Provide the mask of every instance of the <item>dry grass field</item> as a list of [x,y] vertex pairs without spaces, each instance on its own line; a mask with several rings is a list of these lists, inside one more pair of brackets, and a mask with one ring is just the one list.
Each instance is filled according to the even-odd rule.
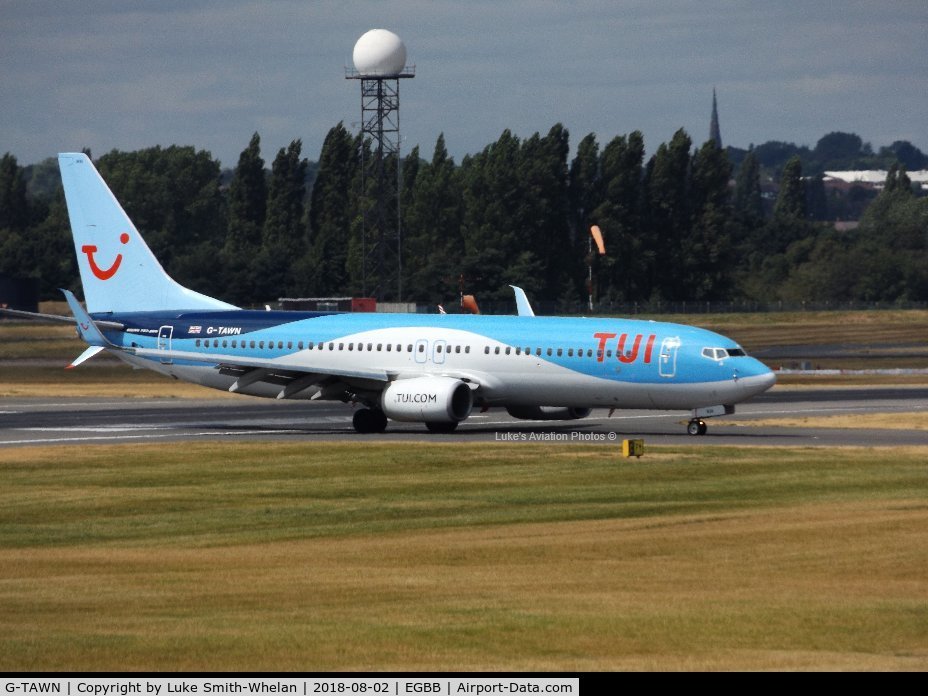
[[[215,442],[0,449],[0,671],[231,670],[908,670],[928,670],[928,448],[832,449],[650,448],[642,460],[621,460],[612,447],[527,444],[381,444],[367,440],[357,443]],[[45,396],[223,398],[227,395],[98,358],[74,371],[60,369],[83,350],[71,327],[0,322],[0,397]],[[879,346],[892,342],[918,368],[928,329],[928,311],[655,317],[706,326],[730,336],[752,351],[778,346],[851,344],[874,355],[868,366],[898,366]],[[779,385],[926,384],[925,375],[782,377]],[[876,425],[919,424],[922,414],[896,415]]]
[[0,670],[480,670],[761,669],[928,670],[928,449],[653,449],[640,460],[621,460],[614,449],[600,446],[377,444],[214,443],[0,450]]

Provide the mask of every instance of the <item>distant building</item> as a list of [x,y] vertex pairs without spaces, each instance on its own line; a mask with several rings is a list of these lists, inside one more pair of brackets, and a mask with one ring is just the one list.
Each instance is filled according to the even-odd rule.
[[[874,190],[883,190],[888,173],[886,170],[859,170],[857,171],[825,171],[823,180],[826,188],[830,188],[846,190],[855,185]],[[928,192],[928,170],[918,170],[905,173],[914,184],[918,184],[922,191]]]

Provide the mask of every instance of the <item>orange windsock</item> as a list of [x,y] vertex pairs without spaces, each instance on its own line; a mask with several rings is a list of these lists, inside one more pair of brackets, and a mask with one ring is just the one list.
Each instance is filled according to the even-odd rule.
[[605,255],[605,248],[602,233],[598,225],[593,225],[590,229],[591,235],[597,246],[600,255]]
[[480,312],[474,296],[472,295],[463,295],[461,299],[461,306],[464,310],[473,314],[480,314]]

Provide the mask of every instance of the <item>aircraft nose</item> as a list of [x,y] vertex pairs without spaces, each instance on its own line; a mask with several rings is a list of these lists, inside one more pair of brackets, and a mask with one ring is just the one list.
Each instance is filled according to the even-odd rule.
[[759,361],[755,361],[756,365],[756,369],[753,375],[747,378],[746,381],[752,395],[762,393],[773,387],[776,382],[776,377],[773,371]]
[[759,382],[758,386],[762,387],[764,391],[774,386],[776,382],[776,377],[773,371],[768,368],[765,373],[762,373],[759,377]]

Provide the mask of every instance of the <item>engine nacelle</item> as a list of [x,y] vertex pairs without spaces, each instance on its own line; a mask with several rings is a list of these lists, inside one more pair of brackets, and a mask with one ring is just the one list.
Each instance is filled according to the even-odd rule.
[[509,406],[506,409],[510,416],[520,419],[533,420],[572,420],[584,418],[590,415],[592,409],[588,408],[566,407],[534,406]]
[[470,387],[463,381],[449,377],[423,377],[395,380],[382,392],[381,407],[386,416],[396,421],[456,423],[465,419],[470,415],[473,404],[473,396]]

